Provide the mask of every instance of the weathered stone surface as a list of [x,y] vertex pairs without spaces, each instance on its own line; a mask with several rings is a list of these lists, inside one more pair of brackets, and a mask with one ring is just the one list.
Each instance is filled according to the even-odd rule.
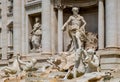
[[[79,74],[82,67],[83,78],[87,76],[83,72],[87,69],[91,68],[96,69],[100,67],[102,71],[107,71],[112,70],[112,75],[114,76],[110,80],[106,80],[106,82],[119,82],[120,80],[119,70],[113,70],[120,67],[120,31],[120,17],[119,15],[120,11],[119,7],[120,1],[118,0],[95,0],[91,1],[87,0],[55,0],[55,2],[58,1],[58,2],[54,4],[54,0],[0,0],[0,15],[1,13],[0,20],[0,55],[2,55],[2,60],[0,60],[0,67],[7,66],[7,72],[12,73],[9,72],[16,70],[17,68],[13,70],[15,66],[19,67],[18,64],[14,64],[14,58],[11,58],[16,56],[19,51],[20,55],[22,52],[22,56],[20,59],[25,66],[29,68],[35,67],[29,59],[36,58],[38,61],[36,67],[39,70],[33,75],[37,76],[37,73],[40,72],[39,77],[40,75],[40,82],[74,82],[81,81],[82,77],[69,80],[60,80],[63,79],[66,74],[72,79],[75,72],[74,67],[76,67]],[[34,25],[36,26],[35,21],[35,17],[39,17],[40,19],[39,23],[42,24],[42,32],[38,31],[43,35],[42,37],[42,42],[39,43],[39,36],[35,36],[32,40],[37,42],[37,48],[43,44],[40,52],[36,50],[37,53],[30,51],[29,41],[29,37]],[[69,26],[66,22],[64,26],[68,27],[72,27],[72,31],[68,31],[71,29],[66,29],[68,32],[63,33],[61,29],[62,25],[70,15],[70,20]],[[25,82],[25,79],[18,77],[6,78],[6,82]],[[75,7],[73,9],[73,16],[70,10],[73,6],[83,7],[80,10]],[[71,34],[73,33],[71,42],[69,46],[67,46],[69,43],[69,38],[70,40],[69,34]],[[68,47],[70,47],[69,52],[65,53],[65,52]],[[75,29],[82,26],[83,29]],[[85,42],[84,44],[84,39],[89,39]],[[7,58],[7,55],[11,55],[11,57]],[[88,24],[86,26],[85,20]],[[99,57],[100,59],[100,65],[99,65]],[[78,11],[80,14],[82,15],[78,15]],[[95,51],[98,50],[95,55]],[[86,57],[81,57],[81,55],[84,56]],[[83,65],[81,65],[81,61]],[[51,78],[47,77],[51,76]],[[86,31],[84,31],[87,30],[87,34]],[[87,38],[84,37],[87,36]],[[27,62],[27,64],[24,63]],[[98,35],[98,40],[97,38]]]

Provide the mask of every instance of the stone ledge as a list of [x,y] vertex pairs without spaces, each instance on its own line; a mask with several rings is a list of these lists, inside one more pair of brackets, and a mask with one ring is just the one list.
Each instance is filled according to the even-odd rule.
[[4,66],[8,65],[9,61],[7,60],[2,59],[1,61],[0,59],[0,66]]
[[41,0],[37,0],[29,2],[26,3],[26,7],[32,6],[37,4],[41,4]]
[[42,52],[41,55],[52,55],[52,52]]
[[107,48],[103,49],[97,51],[96,53],[100,58],[101,70],[104,71],[112,70],[120,67],[120,60],[119,62],[120,58],[120,48],[112,47],[111,48]]
[[108,63],[110,64],[101,64],[102,71],[103,70],[107,69],[111,70],[116,69],[120,67],[120,64],[114,64]]
[[47,59],[53,55],[49,55],[50,53],[46,55],[46,53],[42,54],[44,53],[31,53],[27,55],[22,55],[22,60],[28,61],[29,60],[32,58],[35,58],[39,61],[43,61]]
[[107,61],[106,58],[101,58],[100,60],[101,64],[108,63],[114,64],[115,63],[120,64],[120,58],[107,58]]
[[112,58],[120,58],[120,48],[105,48],[107,49],[102,49],[97,51],[96,54],[101,57],[106,57],[109,58],[107,57]]

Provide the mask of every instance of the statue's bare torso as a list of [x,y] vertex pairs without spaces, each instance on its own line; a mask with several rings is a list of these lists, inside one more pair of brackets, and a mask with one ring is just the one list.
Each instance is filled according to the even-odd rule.
[[78,30],[79,30],[81,26],[82,22],[82,19],[83,17],[79,15],[76,16],[72,15],[72,17],[71,15],[69,19],[72,21],[70,21],[71,23],[71,30],[75,30],[73,31]]

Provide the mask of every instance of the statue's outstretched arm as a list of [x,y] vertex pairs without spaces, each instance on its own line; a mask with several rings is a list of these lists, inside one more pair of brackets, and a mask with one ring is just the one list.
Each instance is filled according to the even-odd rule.
[[66,29],[65,28],[71,20],[71,15],[69,18],[62,27],[62,30]]

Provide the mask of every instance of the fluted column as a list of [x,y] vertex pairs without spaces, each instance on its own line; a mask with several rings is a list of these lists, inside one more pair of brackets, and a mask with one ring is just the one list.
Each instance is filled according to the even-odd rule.
[[98,17],[99,19],[98,22],[99,20],[98,25],[98,45],[99,49],[104,49],[104,35],[105,37],[104,32],[104,4],[103,0],[99,0],[99,8],[98,6],[99,10],[98,15],[99,13]]
[[44,54],[44,52],[47,53],[51,52],[51,27],[50,29],[51,25],[51,19],[50,21],[51,17],[51,5],[50,0],[42,0],[42,50]]
[[21,6],[22,3],[20,2],[23,0],[14,0],[13,5],[14,8],[13,9],[14,14],[13,15],[14,19],[13,23],[14,21],[13,26],[13,36],[14,40],[13,38],[14,42],[14,52],[15,56],[17,53],[21,53],[21,44],[22,46],[21,41],[22,43],[21,36],[22,38],[21,34],[21,30],[22,22],[21,24],[22,20],[21,22],[22,15],[21,10],[22,7]]
[[117,40],[118,42],[117,37],[117,28],[118,24],[117,23],[117,0],[105,0],[106,2],[106,47],[117,47]]
[[2,17],[2,32],[1,30],[2,36],[2,46],[1,44],[2,48],[2,59],[7,59],[7,51],[8,47],[7,40],[7,0],[1,0],[2,3],[1,4],[2,8],[1,6],[2,10],[2,15],[1,13]]
[[63,31],[61,29],[63,25],[63,9],[62,8],[58,8],[58,52],[63,52]]

